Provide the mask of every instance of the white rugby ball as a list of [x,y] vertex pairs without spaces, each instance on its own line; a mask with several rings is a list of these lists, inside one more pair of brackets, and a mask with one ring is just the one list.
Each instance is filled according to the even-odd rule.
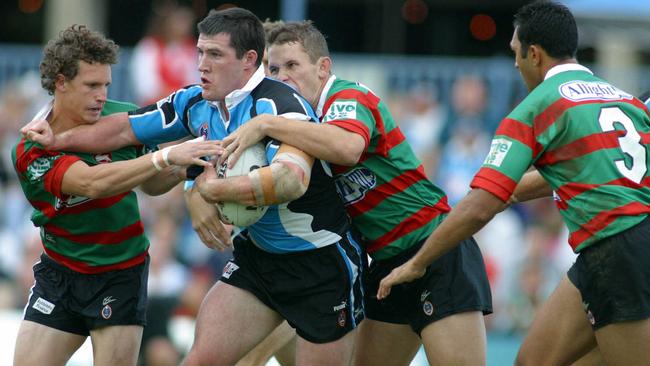
[[[254,170],[268,165],[265,148],[262,143],[258,143],[250,147],[243,152],[236,163],[232,168],[228,168],[225,162],[221,165],[217,173],[218,178],[224,178],[245,175]],[[228,223],[236,226],[243,227],[250,226],[259,220],[265,213],[269,206],[248,206],[234,202],[218,202],[217,204],[224,220]]]

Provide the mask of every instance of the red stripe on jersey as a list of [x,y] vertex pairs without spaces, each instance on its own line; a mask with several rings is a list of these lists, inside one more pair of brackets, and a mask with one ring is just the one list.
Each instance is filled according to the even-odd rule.
[[323,108],[324,113],[329,110],[332,103],[339,99],[353,99],[365,106],[371,113],[375,122],[379,136],[377,144],[374,152],[386,158],[389,149],[386,145],[386,135],[384,123],[380,113],[377,107],[380,101],[380,99],[368,90],[367,94],[355,89],[346,89],[333,94],[333,95],[328,98]]
[[516,182],[504,174],[494,169],[487,167],[482,167],[475,176],[470,184],[470,188],[480,188],[494,195],[504,202],[507,202],[516,187],[517,182]]
[[560,98],[535,117],[533,124],[535,132],[535,138],[541,134],[550,126],[567,110],[575,106],[587,104],[623,103],[631,104],[637,108],[647,111],[647,106],[643,103],[635,98],[629,99],[607,100],[590,100],[575,102],[564,98]]
[[516,140],[528,146],[532,151],[532,156],[535,157],[542,151],[542,145],[537,142],[532,128],[529,126],[517,120],[506,118],[500,123],[495,135],[503,135]]
[[21,140],[17,146],[16,153],[16,168],[19,173],[24,174],[31,163],[33,161],[40,157],[50,157],[59,155],[59,152],[53,151],[48,151],[38,147],[33,147],[26,151],[25,150],[25,139],[21,139]]
[[639,202],[633,202],[626,205],[618,207],[612,210],[601,212],[585,224],[581,225],[580,229],[577,230],[570,234],[569,239],[569,243],[574,250],[586,240],[599,231],[605,228],[615,220],[618,216],[635,216],[646,213],[650,213],[650,207]]
[[370,141],[370,134],[367,126],[359,121],[357,120],[351,120],[345,119],[347,120],[334,120],[326,123],[331,124],[357,134],[363,137],[365,142],[364,150],[366,150],[369,145]]
[[574,182],[568,183],[558,188],[556,192],[562,200],[567,201],[586,191],[602,186],[624,186],[630,188],[636,189],[644,187],[650,187],[650,177],[646,177],[638,184],[626,178],[621,178],[602,184],[594,184],[576,183]]
[[109,207],[117,203],[129,195],[129,191],[124,193],[106,198],[90,200],[86,201],[81,204],[69,207],[64,207],[56,210],[54,206],[48,202],[42,201],[30,201],[30,204],[35,208],[43,213],[47,218],[52,218],[58,214],[60,215],[65,214],[78,214],[87,211],[99,208],[104,208]]
[[70,196],[61,191],[62,187],[62,181],[65,174],[72,164],[82,160],[79,157],[71,155],[64,155],[54,161],[53,165],[43,177],[43,183],[45,190],[62,199],[66,199]]
[[109,265],[97,266],[90,266],[85,263],[76,261],[48,249],[49,248],[44,247],[46,254],[57,262],[69,268],[74,271],[86,274],[92,274],[101,273],[114,270],[120,270],[129,268],[144,262],[147,255],[148,250],[146,250],[142,253],[128,260],[118,263]]
[[597,133],[585,136],[553,150],[545,152],[541,158],[536,163],[536,165],[543,166],[569,160],[603,149],[618,148],[619,144],[618,138],[625,135],[626,132],[621,130],[615,130],[613,131]]
[[428,224],[432,220],[441,214],[447,212],[450,210],[445,196],[433,206],[426,206],[404,220],[387,233],[368,244],[367,249],[368,253],[373,253],[379,250],[400,238]]
[[118,244],[136,236],[142,235],[144,232],[142,221],[138,220],[138,221],[115,232],[107,231],[99,231],[95,233],[83,234],[73,234],[64,229],[51,224],[47,224],[43,226],[47,232],[67,240],[82,244],[100,244],[105,245]]
[[363,199],[347,207],[348,212],[351,217],[355,217],[361,215],[374,208],[389,197],[405,190],[412,185],[422,180],[428,179],[425,174],[423,166],[421,165],[415,170],[406,171],[391,180],[372,189],[366,193]]

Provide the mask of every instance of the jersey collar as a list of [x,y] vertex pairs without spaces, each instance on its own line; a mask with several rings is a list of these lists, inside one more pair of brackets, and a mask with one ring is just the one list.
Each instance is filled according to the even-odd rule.
[[228,94],[225,98],[225,104],[227,109],[230,110],[239,103],[247,97],[252,91],[256,87],[262,82],[265,76],[263,67],[261,64],[256,71],[242,88],[234,90]]
[[568,71],[584,71],[589,73],[593,75],[593,72],[588,68],[576,63],[566,63],[568,64],[563,64],[552,67],[546,74],[544,80],[546,80],[560,73]]
[[326,83],[321,93],[319,101],[315,112],[318,118],[319,118],[320,120],[323,115],[323,108],[327,98],[328,93],[331,88],[334,81],[335,81],[336,77],[333,73]]

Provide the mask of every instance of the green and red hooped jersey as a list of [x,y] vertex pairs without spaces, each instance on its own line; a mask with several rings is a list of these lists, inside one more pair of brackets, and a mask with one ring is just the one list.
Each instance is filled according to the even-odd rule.
[[576,253],[598,241],[630,228],[644,219],[650,211],[650,181],[648,177],[650,133],[650,116],[647,106],[631,95],[592,75],[588,69],[576,64],[559,66],[516,107],[500,124],[492,141],[491,150],[471,184],[472,188],[481,188],[506,201],[512,193],[517,183],[530,166],[534,165],[554,190],[554,199],[570,232],[569,243]]
[[[96,199],[67,195],[61,192],[62,179],[68,168],[74,163],[81,160],[90,165],[133,159],[141,155],[140,148],[129,147],[102,154],[87,154],[44,150],[40,145],[21,138],[12,150],[12,160],[25,196],[34,209],[31,218],[34,225],[40,228],[42,241],[45,253],[54,260],[77,272],[89,274],[127,268],[143,262],[147,254],[149,243],[144,233],[135,192],[129,191],[111,197]],[[103,115],[132,110],[137,108],[134,104],[107,101],[102,112]]]
[[362,135],[366,142],[366,148],[357,165],[351,167],[332,165],[337,189],[351,217],[353,226],[361,235],[367,251],[373,259],[387,259],[427,238],[440,223],[450,209],[445,194],[428,179],[421,163],[397,126],[385,104],[365,86],[332,76],[325,88],[319,110],[323,110],[322,121]]

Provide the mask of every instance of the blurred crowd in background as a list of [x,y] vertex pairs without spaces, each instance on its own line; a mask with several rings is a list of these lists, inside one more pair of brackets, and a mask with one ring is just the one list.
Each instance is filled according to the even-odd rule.
[[[456,76],[450,87],[443,90],[434,81],[420,80],[405,87],[391,89],[385,97],[403,132],[422,161],[430,179],[445,190],[452,206],[469,191],[469,183],[489,150],[491,138],[499,122],[499,116],[505,116],[508,110],[488,111],[490,96],[494,91],[483,75],[469,74]],[[539,200],[513,207],[503,212],[477,235],[476,239],[483,251],[492,287],[495,312],[487,318],[489,334],[520,334],[526,331],[538,305],[542,303],[573,261],[574,256],[567,243],[567,234],[552,200]],[[204,295],[218,277],[230,253],[211,250],[205,247],[193,231],[180,186],[161,197],[150,197],[139,193],[139,204],[150,241],[151,264],[149,278],[149,324],[145,329],[142,353],[147,365],[177,364],[183,351],[181,342],[169,330],[169,319],[192,319]],[[11,164],[10,149],[18,138],[18,131],[50,97],[41,88],[37,69],[1,86],[0,98],[0,219],[0,308],[21,311],[33,282],[32,267],[41,252],[39,234],[30,221],[31,209],[21,191]],[[186,10],[169,9],[160,11],[152,21],[148,31],[127,58],[122,57],[120,63],[128,65],[132,91],[139,105],[147,104],[180,87],[197,81],[193,14]]]

